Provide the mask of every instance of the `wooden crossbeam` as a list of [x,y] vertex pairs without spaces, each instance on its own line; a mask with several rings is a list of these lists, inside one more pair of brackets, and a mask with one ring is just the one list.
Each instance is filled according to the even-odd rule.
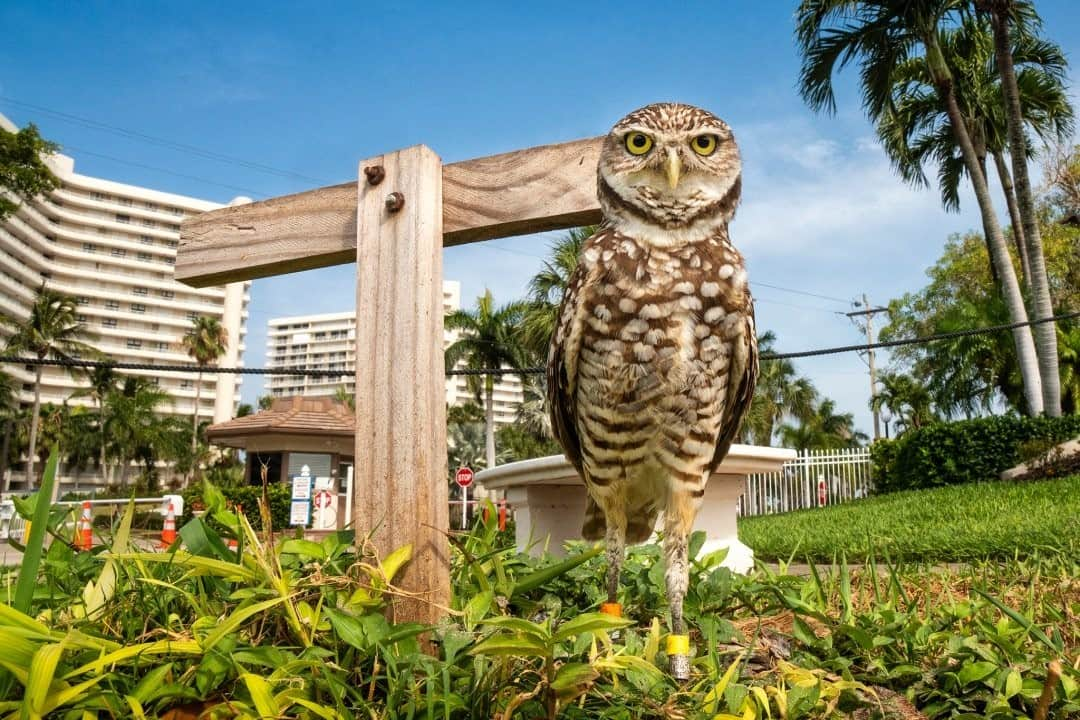
[[[201,287],[353,262],[356,258],[357,216],[357,182],[351,182],[253,203],[219,209],[189,218],[183,223],[175,273],[177,280]],[[595,179],[601,137],[542,146],[442,166],[443,205],[443,245],[449,246],[600,222]],[[376,187],[388,194],[396,190],[384,181]]]

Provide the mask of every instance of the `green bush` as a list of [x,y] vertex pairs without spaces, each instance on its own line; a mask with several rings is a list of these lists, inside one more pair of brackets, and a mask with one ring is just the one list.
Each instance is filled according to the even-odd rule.
[[1080,435],[1080,414],[1058,418],[999,416],[932,425],[908,432],[895,440],[876,441],[871,449],[875,487],[880,493],[995,480],[1002,471],[1023,461],[1021,447],[1036,440],[1040,443],[1057,443]]
[[[242,505],[243,513],[255,529],[262,530],[262,524],[259,508],[259,500],[261,496],[261,486],[235,486],[233,487],[220,487],[219,489],[231,506]],[[291,501],[291,487],[283,483],[273,483],[268,486],[269,501],[273,526],[275,530],[284,530],[289,528],[289,513]],[[193,505],[197,500],[201,505],[203,489],[201,485],[185,489],[182,493],[184,501],[184,512],[183,521],[186,522],[192,518]]]

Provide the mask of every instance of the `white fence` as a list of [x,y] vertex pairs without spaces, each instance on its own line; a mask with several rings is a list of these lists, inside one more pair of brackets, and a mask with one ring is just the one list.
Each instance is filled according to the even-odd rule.
[[744,516],[771,514],[840,503],[867,496],[872,487],[870,452],[867,448],[820,451],[803,451],[796,459],[785,464],[780,472],[748,475],[746,487],[739,501],[739,515]]

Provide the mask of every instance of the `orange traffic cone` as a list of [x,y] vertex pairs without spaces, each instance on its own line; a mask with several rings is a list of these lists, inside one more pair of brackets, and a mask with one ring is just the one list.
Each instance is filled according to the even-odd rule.
[[78,550],[85,551],[89,551],[93,548],[92,529],[92,516],[91,503],[85,500],[82,505],[82,511],[81,516],[77,524],[77,532],[76,545]]
[[170,547],[177,539],[175,513],[172,501],[168,505],[161,536],[161,545],[162,549]]

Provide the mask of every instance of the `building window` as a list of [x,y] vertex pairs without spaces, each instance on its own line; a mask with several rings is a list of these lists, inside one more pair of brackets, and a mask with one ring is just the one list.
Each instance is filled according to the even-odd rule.
[[193,386],[193,381],[189,379],[181,380],[180,387],[182,389],[191,389]]
[[132,290],[133,294],[141,296],[145,296],[148,295],[148,289],[145,287],[134,287]]
[[153,221],[149,220],[143,220],[141,224],[145,227],[152,228],[156,226],[156,225]]
[[197,320],[199,316],[198,313],[194,312],[191,312],[187,313],[187,319],[193,322]]
[[155,203],[150,202],[146,202],[145,204],[145,208],[149,210],[153,210],[157,211],[158,207]]
[[163,242],[167,246],[171,248],[177,248],[178,246],[178,241],[174,240],[167,240]]
[[110,197],[100,192],[92,192],[91,195],[92,199],[100,201],[107,201]]
[[157,349],[160,350],[164,351],[169,349],[169,347],[168,343],[163,341],[159,341],[158,343],[157,341]]
[[166,257],[165,259],[165,263],[171,265],[175,265],[176,261],[177,260],[173,257]]
[[160,290],[159,293],[160,296],[167,299],[172,299],[175,295],[174,291],[168,290]]
[[88,319],[86,315],[81,314],[77,314],[77,321],[83,323],[87,322]]
[[89,305],[90,301],[88,297],[83,296],[79,296],[75,299],[78,305]]
[[140,235],[140,242],[143,244],[153,244],[153,238],[149,236],[145,235]]
[[133,349],[141,348],[142,342],[140,339],[130,338],[127,341],[127,347]]
[[131,306],[131,311],[134,313],[142,314],[146,312],[146,307],[144,304],[134,303]]
[[117,223],[126,224],[130,224],[132,218],[128,215],[122,214],[115,214],[115,219]]
[[152,261],[153,257],[150,253],[142,252],[138,252],[138,259],[141,261],[148,262]]
[[107,328],[117,328],[117,320],[114,318],[104,318],[102,321],[102,325]]
[[97,249],[97,245],[90,243],[84,243],[82,247],[83,251],[89,253],[96,253]]
[[105,308],[109,310],[119,310],[119,302],[115,300],[107,300],[105,303]]
[[126,249],[122,248],[112,248],[111,255],[115,257],[126,257]]
[[129,206],[129,207],[133,205],[133,201],[129,198],[120,198],[119,203],[124,206]]

